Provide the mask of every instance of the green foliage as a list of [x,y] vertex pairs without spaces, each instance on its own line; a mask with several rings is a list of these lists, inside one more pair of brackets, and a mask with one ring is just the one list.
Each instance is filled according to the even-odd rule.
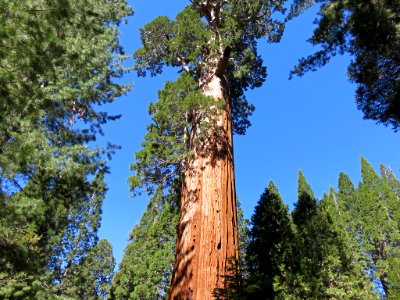
[[247,282],[248,287],[247,291],[251,298],[258,299],[273,299],[274,292],[273,285],[275,280],[282,280],[283,272],[289,270],[282,270],[283,265],[289,267],[292,253],[292,241],[294,237],[293,226],[288,211],[288,207],[284,204],[274,183],[271,181],[255,207],[255,211],[251,220],[250,242],[247,249],[246,258],[249,275]]
[[148,72],[153,76],[162,72],[163,65],[170,66],[179,66],[190,69],[190,73],[196,72],[199,57],[206,51],[207,43],[210,38],[206,23],[201,20],[200,14],[196,11],[194,7],[188,6],[185,10],[178,14],[174,22],[167,17],[163,16],[158,17],[144,27],[140,30],[143,47],[134,53],[135,60],[135,69],[138,70],[138,75],[143,76]]
[[131,243],[126,247],[124,257],[114,278],[112,287],[110,293],[109,299],[165,299],[168,294],[174,256],[174,252],[176,241],[176,225],[179,219],[179,202],[180,198],[179,189],[180,185],[179,182],[174,182],[167,195],[163,195],[162,188],[158,189],[151,199],[146,211],[142,217],[139,224],[134,227],[130,235]]
[[64,297],[69,297],[72,299],[105,299],[106,296],[111,285],[112,278],[114,273],[115,261],[112,252],[112,246],[107,240],[101,240],[95,245],[94,245],[80,261],[79,263],[73,266],[58,288]]
[[124,56],[119,43],[117,26],[122,18],[131,14],[131,10],[125,2],[69,0],[57,1],[20,1],[12,0],[0,2],[0,33],[0,220],[0,297],[7,299],[50,299],[62,294],[60,289],[62,282],[71,276],[70,271],[81,262],[96,244],[102,203],[106,189],[103,176],[107,171],[106,160],[115,147],[111,145],[103,149],[90,149],[87,144],[94,141],[103,124],[116,118],[100,110],[100,106],[127,92],[130,86],[115,84],[114,79],[122,76],[125,69],[121,64]]
[[[136,176],[131,176],[129,180],[133,191],[145,187],[147,192],[152,193],[156,185],[162,182],[164,186],[169,186],[176,178],[176,176],[182,173],[186,170],[186,162],[189,155],[191,135],[190,132],[197,131],[203,132],[205,124],[195,122],[197,128],[194,128],[193,122],[193,118],[200,118],[199,111],[203,114],[209,114],[212,106],[219,105],[212,98],[208,97],[201,93],[195,80],[185,72],[174,82],[166,82],[164,89],[158,92],[159,97],[158,101],[149,105],[149,113],[152,117],[153,123],[147,127],[148,132],[142,145],[143,149],[135,154],[136,162],[131,165],[131,169],[136,171]],[[201,133],[197,138],[196,143],[202,138]]]
[[292,213],[294,223],[299,227],[303,225],[315,215],[317,211],[317,200],[314,196],[313,192],[310,185],[307,182],[302,172],[303,171],[299,171],[298,178],[298,199],[293,212]]
[[335,196],[333,189],[319,202],[315,199],[311,188],[300,171],[299,174],[298,204],[292,214],[294,222],[297,227],[297,233],[293,243],[299,258],[295,261],[294,268],[296,274],[295,278],[299,287],[294,289],[294,294],[297,298],[316,299],[326,298],[333,299],[372,299],[377,296],[373,294],[370,284],[362,272],[355,267],[351,260],[352,246],[344,231],[344,225]]
[[[349,179],[342,173],[340,177],[340,199],[333,189],[320,201],[316,199],[302,172],[300,170],[298,184],[298,201],[292,214],[293,222],[286,207],[283,203],[275,186],[271,182],[258,203],[252,218],[251,240],[247,249],[247,269],[249,273],[242,288],[244,297],[238,299],[379,299],[373,288],[365,268],[360,266],[361,255],[359,255],[358,240],[352,237],[349,231],[352,227],[350,219],[349,204],[352,204],[355,190]],[[354,211],[352,217],[354,221]]]
[[399,221],[400,215],[400,204],[396,190],[393,190],[386,180],[378,176],[366,160],[362,158],[362,177],[363,181],[359,184],[358,190],[359,208],[359,216],[360,222],[358,230],[361,237],[362,248],[366,262],[371,278],[379,282],[387,298],[392,299],[391,291],[398,291],[400,284],[398,274],[398,270],[391,267],[399,264],[400,258],[400,251],[399,247],[400,233]]
[[372,1],[348,0],[296,0],[292,6],[290,17],[295,16],[315,3],[321,4],[316,28],[310,42],[314,45],[320,45],[322,49],[309,57],[301,59],[292,74],[302,75],[309,70],[313,71],[326,64],[336,54],[350,53],[354,58],[348,69],[348,77],[357,84],[356,99],[357,105],[364,113],[365,118],[374,120],[385,125],[391,125],[396,132],[400,127],[400,85],[398,79],[400,75],[400,20],[399,15],[400,5],[398,1],[386,0]]

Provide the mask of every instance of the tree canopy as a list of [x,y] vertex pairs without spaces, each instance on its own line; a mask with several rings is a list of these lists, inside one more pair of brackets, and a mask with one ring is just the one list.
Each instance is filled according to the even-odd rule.
[[307,71],[316,70],[327,63],[336,54],[350,53],[352,60],[348,68],[348,75],[350,80],[357,84],[356,97],[357,107],[364,112],[364,117],[391,127],[396,131],[400,128],[400,8],[399,1],[391,0],[366,1],[348,0],[295,0],[289,17],[295,16],[315,3],[320,4],[319,16],[316,21],[317,27],[309,41],[314,45],[319,45],[321,49],[314,54],[300,60],[291,74],[303,75]]
[[[24,1],[10,0],[0,4],[0,184],[0,294],[2,298],[23,299],[63,295],[63,281],[72,276],[76,267],[82,264],[91,250],[104,243],[98,244],[97,231],[100,225],[101,206],[107,189],[104,180],[104,175],[108,170],[106,162],[115,147],[89,147],[89,143],[95,141],[97,135],[102,133],[102,125],[118,117],[106,114],[99,106],[111,102],[129,90],[129,85],[116,84],[115,79],[122,76],[125,70],[122,64],[124,56],[118,37],[118,25],[123,18],[133,13],[125,1],[54,1]],[[102,297],[100,290],[96,297]]]

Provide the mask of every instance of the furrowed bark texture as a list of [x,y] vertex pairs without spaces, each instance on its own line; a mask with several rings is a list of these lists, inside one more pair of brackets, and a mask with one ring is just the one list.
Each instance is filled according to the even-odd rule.
[[205,141],[198,143],[192,140],[193,155],[189,161],[189,167],[185,175],[182,189],[181,212],[176,249],[176,255],[169,296],[169,300],[202,300],[213,299],[213,292],[215,288],[222,288],[224,283],[224,276],[228,274],[228,265],[230,258],[238,256],[237,220],[234,175],[231,110],[227,90],[227,84],[223,77],[215,75],[202,87],[205,94],[217,100],[222,98],[226,103],[226,107],[208,129]]

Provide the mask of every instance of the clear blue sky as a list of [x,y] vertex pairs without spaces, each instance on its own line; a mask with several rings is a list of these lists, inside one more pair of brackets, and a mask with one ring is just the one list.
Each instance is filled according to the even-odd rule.
[[[259,51],[268,69],[268,77],[263,87],[248,93],[247,97],[257,108],[251,120],[252,126],[245,136],[235,136],[234,141],[235,167],[237,194],[247,217],[251,216],[256,202],[271,179],[275,182],[285,202],[292,208],[297,196],[297,176],[299,168],[303,171],[315,194],[320,198],[333,185],[336,189],[339,172],[346,172],[356,184],[360,179],[360,157],[364,156],[377,170],[380,163],[390,166],[397,174],[400,166],[400,133],[395,133],[389,128],[362,119],[362,113],[358,111],[354,102],[354,94],[355,86],[347,80],[346,71],[350,58],[346,56],[336,57],[326,66],[317,72],[307,74],[303,77],[288,80],[288,74],[300,57],[310,54],[317,49],[305,42],[311,35],[314,27],[313,23],[316,13],[314,8],[288,24],[281,43],[269,45],[264,41],[260,41]],[[112,113],[122,114],[122,118],[105,126],[105,136],[99,139],[100,144],[106,140],[122,146],[110,163],[111,171],[106,178],[109,189],[103,207],[102,225],[99,237],[108,239],[112,243],[117,263],[121,260],[130,230],[138,223],[148,203],[148,197],[144,196],[132,199],[128,188],[127,179],[131,174],[129,167],[134,158],[133,154],[140,149],[140,145],[146,132],[146,126],[150,121],[147,111],[148,102],[157,100],[157,91],[162,88],[165,81],[175,79],[177,70],[166,70],[161,76],[155,77],[137,78],[135,74],[128,74],[122,81],[134,81],[134,88],[128,95],[117,100],[106,108]],[[172,18],[190,1],[180,0],[173,1],[157,0],[136,1],[129,1],[135,11],[135,15],[129,19],[128,25],[121,25],[121,40],[127,54],[132,54],[134,50],[140,47],[139,29],[159,15],[167,15]]]

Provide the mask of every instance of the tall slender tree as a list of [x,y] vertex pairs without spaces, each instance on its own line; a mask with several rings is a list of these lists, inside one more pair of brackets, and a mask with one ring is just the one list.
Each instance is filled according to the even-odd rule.
[[181,76],[175,83],[167,83],[164,90],[159,93],[159,101],[149,108],[155,122],[150,127],[142,150],[136,156],[136,161],[132,168],[137,172],[131,179],[133,189],[142,186],[150,190],[160,182],[168,184],[173,176],[181,175],[183,179],[180,218],[176,250],[176,257],[169,299],[211,299],[213,290],[223,286],[223,276],[227,274],[228,259],[238,255],[236,203],[234,177],[232,132],[243,134],[250,124],[248,118],[254,109],[244,98],[244,91],[260,86],[266,78],[266,70],[257,51],[257,40],[265,37],[271,42],[279,41],[283,28],[283,23],[272,19],[272,13],[283,12],[283,0],[274,1],[251,0],[246,2],[235,0],[193,0],[174,20],[164,17],[158,17],[141,29],[142,48],[135,52],[136,65],[139,75],[160,73],[163,66],[171,66],[180,68]]
[[249,286],[249,297],[255,299],[274,299],[275,294],[274,289],[274,281],[282,281],[283,273],[290,270],[290,262],[292,246],[292,241],[294,237],[293,226],[288,210],[288,207],[284,204],[274,183],[271,181],[255,207],[255,211],[251,219],[251,240],[248,246],[247,253],[247,267],[250,274],[247,282]]
[[358,189],[359,209],[359,214],[361,222],[360,230],[362,239],[363,248],[366,254],[367,264],[368,270],[371,278],[378,282],[387,298],[392,298],[391,291],[399,291],[400,282],[397,270],[391,267],[399,264],[400,256],[399,240],[400,236],[399,223],[400,205],[396,190],[391,189],[389,184],[385,180],[380,177],[366,160],[362,157],[361,164],[361,172],[363,181],[359,185]]
[[358,281],[356,288],[351,289],[356,292],[360,296],[364,296],[361,298],[375,299],[379,298],[368,275],[369,271],[367,255],[363,248],[362,241],[362,236],[363,230],[362,219],[360,215],[360,202],[357,189],[356,189],[348,176],[344,173],[340,173],[338,181],[338,192],[335,192],[335,196],[331,196],[331,208],[330,213],[333,217],[335,224],[339,229],[346,248],[346,252],[352,268],[352,272],[351,277]]
[[296,205],[295,203],[295,208],[292,212],[293,220],[296,225],[300,227],[304,225],[317,213],[318,203],[316,198],[311,187],[308,183],[301,169],[298,174],[298,197]]
[[339,192],[344,199],[340,199],[332,187],[329,194],[325,194],[320,203],[320,223],[326,222],[327,226],[330,230],[332,236],[326,235],[320,243],[327,245],[324,255],[323,264],[323,278],[326,283],[326,288],[325,292],[329,299],[377,299],[379,298],[375,291],[363,265],[360,258],[360,248],[357,242],[356,235],[352,234],[355,227],[354,225],[357,221],[354,212],[350,213],[348,204],[355,199],[354,187],[348,179],[346,175],[340,174],[339,181],[342,188]]
[[337,195],[337,201],[346,235],[349,239],[349,244],[351,248],[351,254],[350,259],[359,278],[368,276],[369,285],[364,278],[362,285],[367,287],[366,291],[371,290],[368,286],[374,285],[375,290],[382,299],[396,299],[399,295],[400,278],[398,274],[398,267],[400,258],[399,249],[399,202],[398,191],[399,183],[393,172],[381,165],[381,178],[366,160],[362,157],[361,164],[362,181],[356,190],[347,175],[341,174],[339,178],[339,191]]

